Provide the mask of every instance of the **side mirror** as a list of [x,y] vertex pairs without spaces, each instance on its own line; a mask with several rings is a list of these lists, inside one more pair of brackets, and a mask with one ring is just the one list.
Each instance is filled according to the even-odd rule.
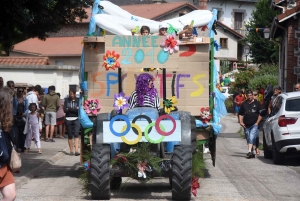
[[259,111],[260,116],[265,117],[263,116],[267,116],[268,112],[266,109],[263,109]]

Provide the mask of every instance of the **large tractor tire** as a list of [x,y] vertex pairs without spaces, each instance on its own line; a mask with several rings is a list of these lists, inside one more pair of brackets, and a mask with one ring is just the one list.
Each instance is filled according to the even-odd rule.
[[196,137],[197,137],[196,124],[195,117],[193,116],[191,116],[191,139],[192,153],[195,153],[196,151],[197,146],[197,142]]
[[110,186],[110,145],[103,144],[94,144],[92,147],[91,159],[90,186],[91,195],[92,199],[97,200],[109,200],[111,195]]
[[172,199],[175,200],[190,200],[191,198],[191,193],[192,171],[192,147],[188,145],[178,145],[180,146],[175,146],[172,160],[173,164],[172,173]]

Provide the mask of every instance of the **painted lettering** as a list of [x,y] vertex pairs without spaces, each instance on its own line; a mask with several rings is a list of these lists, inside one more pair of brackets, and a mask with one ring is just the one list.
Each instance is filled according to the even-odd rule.
[[[130,47],[131,45],[131,37],[129,36],[123,36],[123,42],[124,46]],[[126,39],[126,37],[127,37],[127,38]]]
[[141,37],[133,36],[132,46],[135,47],[140,47],[140,45]]
[[145,47],[149,47],[148,42],[148,38],[149,40],[150,36],[143,36],[142,39],[142,46]]
[[206,75],[204,74],[199,74],[195,76],[194,75],[193,79],[192,79],[195,84],[199,86],[199,89],[195,91],[190,94],[190,97],[196,97],[201,96],[204,90],[204,86],[199,82],[197,81],[200,79],[206,77]]
[[194,53],[195,55],[196,50],[196,46],[194,45],[184,45],[189,49],[187,51],[180,53],[180,55],[178,56],[183,57],[188,57],[193,55]]
[[190,74],[178,74],[177,78],[176,79],[176,95],[178,99],[180,97],[179,88],[183,88],[184,86],[184,84],[180,84],[180,78],[189,78],[190,76]]
[[[107,90],[106,96],[108,96],[109,98],[110,94],[111,85],[117,84],[118,82],[118,75],[117,73],[113,73],[111,72],[106,74]],[[111,80],[111,77],[115,77],[116,78],[115,80]]]
[[151,46],[155,48],[156,47],[158,47],[157,43],[156,45],[156,40],[160,37],[158,36],[152,36],[151,39]]
[[[158,74],[157,76],[159,79],[160,85],[159,83],[160,87],[159,85],[160,89],[159,91],[160,95],[159,93],[160,98],[163,98],[163,85],[162,74]],[[167,79],[168,77],[172,77],[172,74],[166,74]]]
[[112,46],[115,47],[115,46],[124,47],[123,41],[121,37],[117,35],[117,36],[114,37],[112,41]]
[[[102,73],[100,72],[96,72],[96,73],[91,75],[91,80],[94,84],[95,82],[95,84],[92,91],[94,92],[92,94],[91,92],[91,97],[93,97],[97,98],[103,95],[104,93],[105,86],[103,82],[97,80],[97,77],[102,76]],[[99,90],[97,89],[99,86]],[[96,86],[97,84],[98,86],[98,87]]]

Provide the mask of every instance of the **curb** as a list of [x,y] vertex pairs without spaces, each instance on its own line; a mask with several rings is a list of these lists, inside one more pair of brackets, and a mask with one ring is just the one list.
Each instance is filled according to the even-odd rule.
[[65,155],[66,154],[62,152],[67,152],[69,148],[70,147],[66,147],[60,152],[56,154],[49,159],[43,162],[35,168],[30,171],[23,176],[17,179],[15,179],[16,189],[19,189],[25,184],[33,178],[38,175],[44,170],[48,168],[58,161],[58,160],[62,159]]

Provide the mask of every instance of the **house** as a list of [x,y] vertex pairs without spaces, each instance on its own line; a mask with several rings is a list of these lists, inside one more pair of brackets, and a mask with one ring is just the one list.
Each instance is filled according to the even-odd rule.
[[280,14],[276,16],[273,20],[272,25],[270,31],[270,39],[275,42],[279,44],[279,70],[278,81],[283,90],[287,92],[294,91],[294,85],[300,82],[300,31],[299,27],[300,23],[300,1],[278,0],[274,0],[271,5],[271,8],[275,10],[279,10]]
[[217,27],[218,27],[217,31],[217,35],[215,35],[215,40],[218,42],[221,47],[219,51],[215,51],[215,59],[220,60],[220,66],[229,66],[229,70],[236,70],[237,68],[237,62],[241,60],[242,59],[243,51],[242,46],[240,43],[240,41],[244,36],[226,25],[219,21],[217,21]]

